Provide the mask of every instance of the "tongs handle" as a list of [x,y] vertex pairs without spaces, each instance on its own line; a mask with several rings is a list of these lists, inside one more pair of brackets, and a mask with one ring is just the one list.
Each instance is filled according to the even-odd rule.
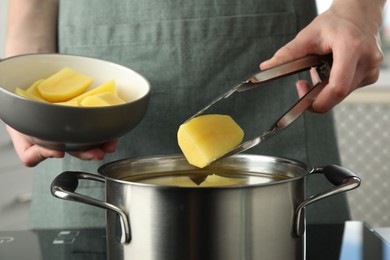
[[247,80],[243,82],[235,87],[235,91],[241,92],[252,89],[260,85],[259,83],[262,83],[297,73],[311,69],[311,68],[320,66],[325,63],[330,65],[332,62],[332,57],[331,53],[326,55],[311,55],[292,61],[286,63],[266,70],[261,71],[253,75]]
[[[325,64],[331,66],[332,61],[332,57],[331,53],[330,54],[320,56],[316,55],[310,55],[287,63],[265,70],[253,75],[248,79],[246,81],[242,82],[213,100],[203,108],[188,119],[187,118],[186,122],[202,114],[215,103],[230,96],[234,93],[249,90],[261,85],[261,83],[265,82],[290,75],[299,72],[308,70],[314,67],[321,67]],[[319,72],[320,79],[324,80],[328,75]]]
[[296,120],[306,110],[311,107],[312,104],[318,95],[322,90],[328,83],[328,78],[314,85],[301,99],[300,99],[284,114],[271,126],[271,128],[262,135],[262,141],[272,136],[277,134]]

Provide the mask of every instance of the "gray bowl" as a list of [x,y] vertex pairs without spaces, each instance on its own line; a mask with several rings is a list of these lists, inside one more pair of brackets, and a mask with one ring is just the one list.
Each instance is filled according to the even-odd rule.
[[[128,68],[109,62],[93,58],[79,56],[58,54],[28,54],[5,59],[0,61],[0,118],[7,124],[27,136],[33,143],[56,150],[73,151],[78,151],[87,149],[123,135],[138,125],[146,113],[150,97],[150,84],[143,76]],[[69,67],[94,78],[93,88],[112,79],[116,81],[119,95],[127,101],[125,104],[103,107],[74,107],[51,104],[27,99],[13,93],[16,87],[24,89],[31,85],[34,81],[50,76],[64,67]]]

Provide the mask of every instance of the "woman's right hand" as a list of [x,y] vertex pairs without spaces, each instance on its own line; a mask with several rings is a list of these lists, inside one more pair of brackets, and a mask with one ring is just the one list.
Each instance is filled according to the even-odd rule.
[[[381,65],[384,57],[380,45],[379,29],[382,21],[382,12],[385,0],[333,0],[331,7],[326,11],[318,16],[308,25],[302,30],[298,34],[294,39],[278,50],[270,60],[263,62],[260,66],[262,70],[276,66],[285,62],[297,59],[312,54],[322,55],[332,53],[333,57],[333,62],[328,84],[324,88],[313,103],[312,107],[312,111],[320,113],[328,112],[330,110],[356,89],[373,83],[378,79]],[[297,85],[299,97],[303,95],[310,89],[310,86],[301,81]]]

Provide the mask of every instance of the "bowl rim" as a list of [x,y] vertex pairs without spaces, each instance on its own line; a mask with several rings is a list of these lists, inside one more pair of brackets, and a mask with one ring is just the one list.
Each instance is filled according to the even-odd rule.
[[[31,54],[24,54],[10,57],[0,60],[0,62],[6,62],[18,59],[14,66],[19,64],[24,61],[23,57],[31,56],[40,57],[37,61],[44,61],[46,57],[75,57],[75,60],[69,59],[70,63],[84,58],[89,62],[93,62],[96,60],[101,64],[105,64],[109,66],[113,66],[113,70],[121,70],[125,74],[120,74],[121,81],[126,81],[126,73],[133,74],[135,82],[133,89],[140,89],[135,99],[128,101],[123,104],[97,107],[83,107],[67,106],[39,101],[23,97],[18,95],[12,91],[13,85],[8,88],[0,86],[0,106],[8,106],[0,112],[0,120],[9,125],[21,133],[38,140],[35,144],[42,143],[64,148],[59,149],[65,151],[85,150],[84,147],[88,147],[114,138],[118,138],[134,128],[140,123],[147,112],[152,91],[150,81],[137,71],[123,65],[97,58],[70,54],[52,53],[33,53]],[[82,130],[80,136],[89,136],[86,140],[81,140],[78,136],[77,130],[73,130],[78,121],[70,123],[66,123],[74,116],[78,118],[87,114],[96,119],[101,112],[105,115],[111,115],[114,113],[118,113],[122,114],[121,111],[129,111],[132,107],[136,107],[140,109],[129,122],[114,130],[112,137],[107,137],[108,128],[101,134],[89,135],[90,130]],[[24,121],[26,116],[32,120],[37,119],[30,113],[26,113],[22,116],[19,116],[20,110],[12,108],[12,105],[20,105],[22,109],[32,107],[38,111],[50,111],[48,115],[39,117],[39,120],[44,120],[49,123],[57,122],[56,120],[63,120],[63,117],[53,117],[54,114],[60,113],[64,113],[65,117],[65,125],[60,123],[56,124],[54,128],[58,135],[65,133],[63,137],[57,137],[57,134],[47,134],[47,131],[41,131],[38,127],[26,125]],[[10,68],[5,65],[1,71],[8,77],[6,71]],[[16,116],[18,119],[14,122],[12,118]],[[127,87],[123,82],[120,87]],[[34,62],[34,58],[28,62]],[[56,119],[51,121],[52,117]],[[80,66],[85,65],[83,62]],[[26,81],[30,81],[28,77]],[[8,82],[4,80],[4,83]]]
[[[149,80],[144,76],[138,72],[124,65],[119,64],[112,61],[102,59],[95,57],[84,55],[49,52],[47,53],[31,53],[16,55],[0,59],[0,63],[9,61],[19,59],[30,56],[54,56],[65,57],[78,58],[106,63],[112,66],[119,67],[126,70],[132,71],[145,81],[146,85],[146,90],[144,94],[134,100],[126,102],[123,104],[112,105],[109,107],[114,107],[125,106],[132,103],[137,102],[143,99],[148,97],[151,93],[151,84]],[[47,102],[47,103],[23,97],[5,88],[0,85],[0,91],[9,94],[15,98],[49,107],[55,106],[64,107],[68,109],[70,108],[76,110],[82,110],[89,109],[87,110],[103,109],[107,109],[107,107],[86,107],[66,106],[58,104]]]

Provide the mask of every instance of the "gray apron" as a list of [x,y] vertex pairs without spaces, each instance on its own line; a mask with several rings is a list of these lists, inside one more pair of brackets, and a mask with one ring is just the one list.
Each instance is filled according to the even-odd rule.
[[[36,228],[77,227],[95,227],[105,225],[105,210],[53,198],[49,192],[49,186],[55,176],[65,170],[81,170],[95,173],[100,164],[124,158],[179,153],[176,137],[178,126],[212,99],[249,75],[258,71],[259,62],[268,58],[279,48],[293,38],[302,27],[312,20],[316,13],[314,1],[296,0],[192,0],[188,1],[170,0],[147,0],[143,1],[123,0],[61,0],[59,15],[59,52],[96,57],[124,65],[137,71],[150,80],[152,87],[151,103],[146,116],[138,127],[120,139],[118,150],[115,154],[108,155],[103,162],[87,162],[72,158],[45,160],[37,169],[31,215],[31,227]],[[310,167],[339,162],[336,140],[333,130],[332,114],[318,115],[307,113],[293,125],[278,136],[246,152],[259,154],[286,157],[302,161]],[[252,138],[268,128],[275,119],[297,100],[294,84],[299,76],[295,75],[286,79],[271,83],[252,91],[236,95],[217,106],[211,112],[231,115],[244,129],[246,138]],[[349,217],[345,196],[341,195],[317,203],[307,209],[308,222],[341,222]],[[99,198],[103,197],[102,185],[88,182],[80,185],[79,192]],[[324,190],[329,184],[321,178],[311,177],[308,181],[308,195]]]

